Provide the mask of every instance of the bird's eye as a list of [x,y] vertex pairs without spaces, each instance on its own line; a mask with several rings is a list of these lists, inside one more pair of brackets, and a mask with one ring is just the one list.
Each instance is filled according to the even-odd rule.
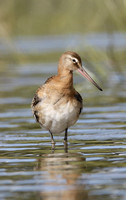
[[73,63],[76,63],[77,62],[76,59],[72,59]]

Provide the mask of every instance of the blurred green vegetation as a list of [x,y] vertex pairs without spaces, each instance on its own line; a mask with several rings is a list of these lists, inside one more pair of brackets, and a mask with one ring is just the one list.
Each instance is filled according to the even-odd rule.
[[[12,38],[16,36],[32,36],[50,35],[71,34],[85,34],[98,32],[108,33],[108,38],[110,33],[111,34],[115,32],[125,32],[126,28],[126,0],[61,0],[18,0],[0,0],[0,38],[3,38],[5,43],[7,43],[8,47],[12,49],[12,54],[4,55],[0,55],[0,72],[1,68],[5,68],[6,63],[11,62],[29,62],[44,61],[42,62],[51,61],[57,61],[57,60],[62,52],[52,52],[35,55],[26,55],[18,49],[16,49],[14,44]],[[77,52],[85,56],[81,58],[91,65],[93,62],[94,67],[103,77],[111,70],[109,69],[120,72],[124,71],[124,67],[126,60],[125,51],[117,51],[111,43],[108,47],[107,51],[103,51],[89,47],[85,49],[82,44],[81,49],[77,49]],[[101,71],[101,64],[104,65]]]
[[59,34],[78,33],[97,32],[102,31],[106,32],[119,31],[126,31],[126,0],[77,0],[79,1],[73,0],[39,0],[0,0],[0,34],[7,34],[12,36],[15,35],[35,35]]

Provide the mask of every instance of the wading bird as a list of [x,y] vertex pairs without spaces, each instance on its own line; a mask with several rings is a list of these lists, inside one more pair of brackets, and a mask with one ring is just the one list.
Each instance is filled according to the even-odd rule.
[[59,134],[65,130],[65,134],[64,141],[67,142],[67,132],[69,127],[75,124],[78,119],[82,109],[83,105],[83,103],[81,95],[74,89],[73,84],[73,71],[75,71],[76,70],[91,82],[100,90],[102,91],[102,90],[98,85],[89,75],[84,69],[82,66],[82,62],[80,57],[77,53],[69,51],[62,54],[59,60],[58,68],[58,72],[57,75],[51,77],[41,86],[38,89],[35,94],[31,105],[33,114],[36,120],[40,125],[42,127],[43,127],[49,131],[51,135],[51,141],[54,145],[54,141],[53,134]]

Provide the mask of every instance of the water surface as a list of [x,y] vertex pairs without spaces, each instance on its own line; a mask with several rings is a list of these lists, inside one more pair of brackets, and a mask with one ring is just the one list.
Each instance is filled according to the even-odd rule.
[[75,74],[74,79],[76,88],[82,95],[84,99],[84,109],[77,123],[69,129],[68,146],[64,146],[63,140],[64,134],[54,136],[56,141],[55,150],[51,147],[49,131],[41,130],[33,118],[30,107],[31,100],[36,89],[41,84],[52,74],[56,73],[56,63],[32,63],[28,62],[24,64],[7,63],[5,68],[1,68],[0,81],[0,168],[0,199],[31,199],[70,199],[75,200],[80,199],[99,200],[103,199],[110,200],[122,200],[126,199],[126,100],[125,76],[121,74],[118,81],[115,80],[115,74],[110,74],[111,82],[106,83],[102,83],[103,92],[98,91],[95,87]]

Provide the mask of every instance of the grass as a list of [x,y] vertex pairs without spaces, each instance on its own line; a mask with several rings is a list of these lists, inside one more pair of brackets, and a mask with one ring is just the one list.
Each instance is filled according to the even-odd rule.
[[[4,1],[0,1],[0,38],[2,38],[2,42],[6,42],[9,48],[13,49],[11,54],[4,56],[0,54],[0,69],[5,67],[6,63],[15,63],[38,62],[57,61],[62,52],[56,52],[46,53],[35,55],[26,55],[15,48],[12,38],[16,36],[30,35],[49,35],[72,34],[85,34],[95,32],[104,32],[108,33],[108,35],[114,32],[122,32],[126,31],[126,0],[90,0],[86,1],[80,0],[65,0],[61,1],[57,0],[36,0],[23,0],[19,1],[15,0],[6,0]],[[89,47],[84,50],[83,49],[78,49],[80,54],[85,56],[83,58],[90,67],[92,64],[95,71],[105,76],[110,69],[120,72],[120,73],[124,71],[124,66],[126,62],[125,51],[115,51],[114,47],[110,45],[107,51],[103,51]],[[101,70],[100,66],[104,64],[104,70]]]
[[43,35],[62,34],[77,33],[102,32],[125,31],[126,29],[126,1],[122,0],[118,1],[119,0],[91,0],[85,1],[81,0],[75,1],[77,0],[66,0],[62,1],[56,0],[37,0],[39,1],[31,0],[24,0],[20,1],[14,0],[6,0],[4,1],[0,1],[0,29],[2,29],[1,35],[6,35],[7,33],[12,36],[15,35]]

